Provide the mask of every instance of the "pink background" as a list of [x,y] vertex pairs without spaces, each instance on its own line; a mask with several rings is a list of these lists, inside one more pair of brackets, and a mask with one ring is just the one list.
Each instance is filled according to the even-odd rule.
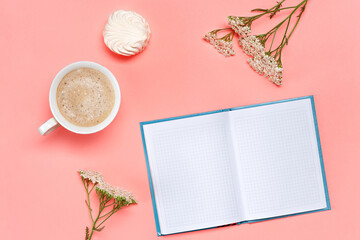
[[[84,200],[85,194],[77,169],[90,169],[102,172],[108,182],[132,191],[139,201],[138,205],[125,208],[108,221],[104,230],[95,234],[93,239],[153,239],[157,238],[140,131],[139,122],[149,120],[302,96],[314,94],[332,210],[323,212],[263,222],[168,236],[163,239],[329,239],[360,239],[360,189],[357,185],[360,181],[360,119],[359,106],[360,80],[356,72],[359,68],[359,1],[310,1],[301,21],[283,54],[284,71],[284,84],[279,88],[254,72],[246,63],[247,58],[235,43],[236,57],[224,58],[201,38],[204,34],[215,28],[225,26],[227,15],[248,15],[254,7],[270,7],[276,2],[272,0],[173,1],[147,0],[106,1],[84,0],[68,1],[40,0],[34,1],[2,0],[0,11],[0,133],[0,157],[1,161],[0,188],[0,238],[5,240],[20,239],[83,239],[85,226],[91,223]],[[52,79],[62,67],[79,60],[95,61],[109,68],[117,78],[122,92],[122,100],[119,113],[112,124],[102,132],[91,135],[77,135],[60,128],[47,137],[41,137],[36,129],[51,116],[48,101],[48,93]],[[130,58],[118,56],[107,49],[102,40],[102,30],[110,13],[118,9],[134,10],[143,15],[150,24],[152,32],[151,42],[142,54]]]

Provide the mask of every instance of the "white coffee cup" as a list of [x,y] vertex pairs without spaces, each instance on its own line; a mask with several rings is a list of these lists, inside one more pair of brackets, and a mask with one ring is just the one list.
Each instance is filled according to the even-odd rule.
[[[50,106],[53,116],[53,117],[39,127],[39,131],[41,135],[46,135],[54,130],[61,125],[68,130],[80,134],[89,134],[97,132],[103,129],[111,123],[115,117],[119,109],[121,100],[121,95],[119,86],[116,79],[112,73],[106,68],[99,64],[93,62],[85,61],[81,61],[70,64],[58,72],[53,81],[50,88],[49,99]],[[87,127],[76,126],[67,120],[65,118],[61,113],[58,107],[56,98],[57,90],[59,84],[65,75],[70,72],[79,68],[91,68],[99,71],[103,73],[110,81],[113,87],[115,95],[115,100],[113,108],[110,114],[105,120],[98,124],[93,126]]]

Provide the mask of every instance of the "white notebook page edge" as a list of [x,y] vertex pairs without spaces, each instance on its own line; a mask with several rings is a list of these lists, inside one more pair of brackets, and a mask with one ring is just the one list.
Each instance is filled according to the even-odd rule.
[[[234,163],[233,148],[230,137],[228,123],[228,112],[223,112],[143,125],[148,157],[161,233],[169,234],[213,227],[244,221],[244,218],[239,201],[240,197],[237,175]],[[184,165],[189,164],[188,157],[198,158],[202,161],[196,161],[197,170],[202,169],[196,173]],[[187,181],[187,177],[192,177],[194,182],[206,189],[191,189],[191,181]],[[204,155],[210,157],[212,164],[219,169],[213,169],[205,164],[207,160],[201,159]],[[193,194],[196,196],[189,196],[188,203],[181,205],[183,194]],[[217,201],[213,203],[202,197],[208,195],[214,197]],[[201,207],[197,201],[194,205],[190,201],[203,200]],[[195,136],[189,136],[192,128],[196,131]],[[221,195],[210,191],[221,190]],[[188,210],[193,207],[194,217]],[[207,179],[211,185],[202,184]],[[207,155],[208,150],[217,154]],[[167,176],[167,171],[171,172],[171,176]],[[232,216],[226,218],[226,213]],[[192,139],[196,142],[189,144]],[[203,216],[195,215],[200,212]],[[219,146],[219,153],[215,149]],[[180,185],[186,185],[185,189]],[[218,214],[219,218],[213,217]],[[175,223],[180,223],[177,227]],[[219,139],[226,142],[222,143]],[[207,211],[208,218],[205,216]]]
[[[230,112],[231,125],[235,146],[235,152],[240,170],[239,175],[242,200],[244,204],[245,215],[246,220],[253,220],[286,215],[322,209],[327,206],[320,159],[311,103],[310,99],[304,99],[295,101],[279,103],[236,110]],[[302,140],[307,141],[302,144]]]

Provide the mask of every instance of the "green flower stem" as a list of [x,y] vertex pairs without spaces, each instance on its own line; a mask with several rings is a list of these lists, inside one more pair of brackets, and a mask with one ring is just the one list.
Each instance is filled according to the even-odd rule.
[[[288,17],[288,22],[287,27],[285,31],[284,36],[275,54],[275,59],[278,55],[279,56],[278,60],[281,65],[281,55],[283,48],[288,42],[291,36],[298,24],[298,22],[299,22],[306,5],[308,0],[304,0],[298,5],[296,7],[290,14]],[[288,30],[292,15],[295,13],[298,8],[300,8],[301,6],[301,11],[298,16],[297,19],[297,20],[290,33],[287,37],[287,34]]]
[[[288,20],[289,20],[299,7],[301,7],[305,2],[304,8],[308,0],[304,0],[296,6],[285,8],[279,9],[278,11],[290,8],[294,8],[294,10],[283,20],[270,30],[270,31],[263,35],[267,36],[266,40],[279,29],[282,25],[284,23]],[[301,12],[298,19],[299,20],[301,16]],[[296,27],[295,25],[294,27]]]
[[288,37],[288,39],[289,39],[297,26],[304,11],[307,4],[307,0],[306,0],[304,5],[302,8],[302,10],[298,16],[298,18],[295,24]]
[[216,33],[220,31],[228,30],[232,30],[232,28],[224,28],[222,29],[217,29],[212,31],[212,33]]
[[223,31],[229,31],[231,32],[227,34],[220,38],[217,38],[215,39],[222,40],[230,42],[232,41],[235,34],[235,31],[231,28],[224,28],[222,29],[217,29],[210,32],[211,33],[215,34],[215,36],[218,32]]
[[274,40],[276,35],[276,30],[275,33],[274,32],[272,40],[269,50],[270,53],[271,51],[271,49],[273,45]]
[[[89,183],[90,182],[86,181],[87,182],[86,184],[84,179],[82,179],[82,181],[86,190],[87,196],[87,205],[89,210],[90,216],[92,221],[94,221],[93,219],[91,206],[89,205],[91,205],[90,202],[90,193],[94,187],[93,187],[89,193],[88,189]],[[96,185],[95,183],[94,186]]]
[[115,204],[115,202],[113,202],[113,203],[105,206],[104,208],[109,207]]
[[[95,230],[101,232],[105,226],[102,226],[105,222],[108,219],[122,207],[137,203],[133,196],[133,194],[127,191],[123,190],[118,187],[113,186],[104,181],[101,173],[93,171],[88,171],[78,170],[80,175],[86,192],[87,198],[85,202],[89,210],[90,217],[92,222],[91,231],[90,233],[90,228],[86,225],[85,232],[85,240],[91,240]],[[93,192],[94,188],[99,202],[98,212],[96,218],[93,215],[93,210],[91,206],[90,193]],[[107,207],[110,211],[104,211]]]
[[107,216],[108,215],[112,213],[112,211],[107,212],[109,213],[104,214],[104,215],[99,217],[99,219],[100,219]]
[[101,222],[96,228],[98,228],[109,218],[115,213],[120,210],[118,209],[113,209],[113,210],[108,213],[108,214],[111,213],[108,217]]
[[283,0],[279,2],[276,5],[269,9],[254,9],[251,11],[263,11],[263,13],[254,16],[248,17],[244,17],[248,20],[245,23],[245,25],[248,25],[250,27],[253,21],[267,14],[271,14],[275,15],[278,12],[285,9],[295,8],[293,7],[280,8],[282,4],[285,0]]
[[[271,12],[274,13],[287,9],[293,9],[289,15],[269,31],[267,33],[258,35],[257,36],[260,40],[263,45],[265,46],[265,44],[270,37],[272,37],[272,41],[271,42],[270,47],[267,53],[270,55],[274,53],[274,58],[278,61],[280,65],[282,65],[281,60],[281,55],[283,48],[288,42],[299,22],[308,0],[302,0],[298,5],[290,7],[283,8],[279,8],[280,5],[283,1],[279,3],[272,8],[268,10],[266,10],[258,9],[261,11],[267,11],[263,13],[256,16],[258,16],[267,14]],[[277,32],[284,23],[287,23],[285,31],[282,39],[280,44],[274,49],[272,50],[273,43]],[[294,14],[301,7],[301,11],[297,17],[297,20],[295,24],[291,30],[289,34],[288,33],[291,20]],[[253,21],[252,19],[252,21],[248,23],[250,26]]]
[[[90,234],[88,240],[91,240],[94,231],[101,231],[103,228],[104,227],[100,228],[101,225],[109,218],[121,208],[116,208],[114,205],[113,209],[106,213],[102,215],[103,212],[105,208],[112,206],[117,203],[115,201],[115,199],[113,203],[109,204],[108,203],[114,199],[110,197],[110,198],[105,195],[98,192],[98,191],[96,192],[99,200],[99,209],[98,214],[95,220],[94,220],[92,216],[91,216],[92,220],[92,226]],[[98,222],[101,218],[103,218],[106,217],[99,225]],[[85,187],[87,192],[88,198],[89,200],[89,194],[88,189],[89,188]],[[90,215],[91,215],[91,211],[90,202],[89,203],[89,207]]]
[[220,40],[222,40],[226,41],[231,42],[235,34],[235,31],[232,30],[231,32],[220,38]]
[[90,191],[89,190],[89,195],[91,193],[94,188],[97,184],[98,183],[94,184]]
[[274,57],[276,60],[277,55],[279,55],[279,63],[281,63],[281,54],[284,44],[287,43],[288,39],[286,36],[287,32],[288,31],[291,20],[291,15],[288,16],[290,16],[287,21],[288,21],[284,35],[280,44],[281,47],[279,49],[276,53]]

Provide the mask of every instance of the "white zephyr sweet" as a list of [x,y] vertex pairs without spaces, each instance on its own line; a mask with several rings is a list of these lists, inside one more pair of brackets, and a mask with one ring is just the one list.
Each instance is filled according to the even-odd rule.
[[150,38],[150,28],[148,23],[142,16],[137,13],[132,11],[118,10],[110,15],[107,23],[103,31],[104,41],[108,48],[114,52],[125,56],[129,56],[134,55],[142,51],[146,46]]

